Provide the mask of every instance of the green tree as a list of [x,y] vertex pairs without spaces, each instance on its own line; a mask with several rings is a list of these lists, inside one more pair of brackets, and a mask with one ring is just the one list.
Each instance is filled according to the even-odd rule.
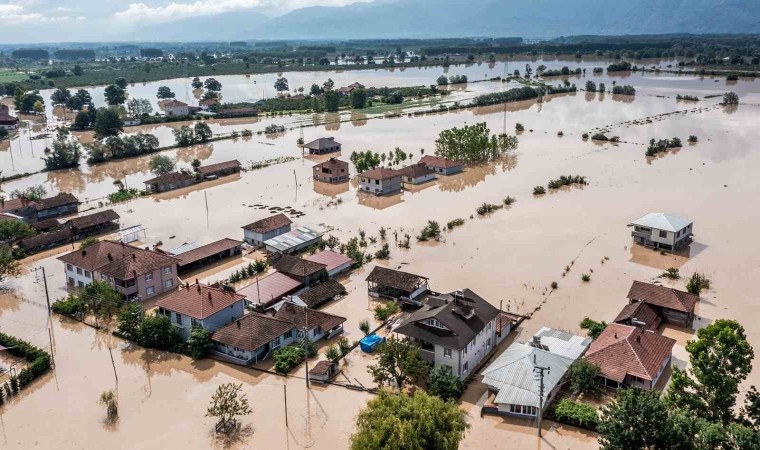
[[596,92],[596,85],[593,81],[589,80],[586,83],[585,90],[589,92]]
[[322,91],[320,87],[315,83],[316,84],[312,84],[310,90],[310,95],[314,96],[319,95],[323,92]]
[[212,138],[213,134],[208,124],[204,122],[197,122],[194,126],[194,133],[196,142],[205,142]]
[[79,242],[79,249],[84,249],[90,246],[97,244],[99,241],[96,237],[90,236]]
[[203,82],[198,78],[200,77],[194,77],[192,81],[191,86],[196,90],[203,88]]
[[88,112],[80,111],[76,114],[74,122],[72,125],[72,130],[79,130],[79,131],[88,129],[92,127],[91,116]]
[[52,144],[53,149],[48,156],[41,158],[44,160],[46,170],[52,170],[77,167],[81,156],[81,149],[79,143],[70,139],[66,134],[60,132]]
[[71,93],[69,89],[63,88],[57,88],[51,95],[51,101],[53,105],[65,105],[69,101],[71,97]]
[[496,158],[516,148],[518,143],[516,137],[504,134],[489,136],[490,132],[485,123],[480,123],[473,125],[466,125],[461,128],[456,127],[441,131],[437,140],[435,154],[449,159],[470,162],[484,161]]
[[118,79],[117,77],[114,83],[114,84],[124,90],[127,88],[128,84],[128,82],[126,78],[120,77]]
[[179,329],[172,324],[168,316],[161,314],[145,316],[139,325],[137,334],[138,338],[138,344],[142,346],[167,351],[176,351],[180,349],[182,345],[182,338]]
[[670,419],[665,405],[656,392],[645,391],[637,388],[620,389],[615,399],[609,405],[602,408],[598,428],[600,446],[605,450],[637,450],[667,448]]
[[188,146],[194,144],[196,141],[195,133],[191,127],[184,125],[177,129],[173,129],[173,133],[175,137],[175,141],[177,145],[182,146]]
[[168,87],[166,86],[162,86],[158,88],[157,97],[157,98],[162,99],[166,99],[173,98],[175,97],[175,93],[171,91],[172,90]]
[[437,85],[448,85],[449,83],[448,78],[444,75],[442,75],[438,77],[436,81],[437,83]]
[[2,283],[9,277],[17,277],[20,273],[20,264],[13,256],[11,249],[7,246],[0,246],[0,283]]
[[44,103],[40,100],[36,100],[33,106],[33,111],[37,114],[42,114],[45,112],[44,107]]
[[708,326],[697,331],[697,339],[688,342],[686,349],[690,356],[691,367],[687,372],[675,367],[672,378],[672,383],[667,394],[668,401],[673,405],[710,421],[726,424],[735,419],[733,411],[740,383],[746,378],[751,370],[754,352],[746,337],[745,329],[736,321],[723,319],[719,319]]
[[593,393],[599,391],[599,385],[597,379],[600,369],[598,366],[588,362],[584,357],[575,361],[571,366],[568,372],[569,376],[571,392],[575,394],[588,393]]
[[75,65],[73,68],[73,73],[75,76],[79,76],[83,75],[84,72],[81,66],[79,65]]
[[724,94],[723,99],[723,104],[726,105],[738,105],[739,103],[739,96],[734,92],[729,92]]
[[327,81],[323,83],[322,89],[324,92],[331,91],[334,89],[334,81],[330,78],[329,77]]
[[4,220],[0,222],[0,242],[5,241],[14,242],[36,235],[36,231],[32,226],[25,222],[20,220]]
[[147,115],[151,114],[153,110],[151,103],[148,99],[140,98],[131,98],[126,104],[128,113],[131,117],[138,118]]
[[414,345],[407,340],[401,340],[391,337],[385,342],[379,345],[377,351],[378,355],[377,364],[369,366],[368,370],[372,375],[375,382],[382,386],[394,384],[397,388],[402,389],[407,382],[413,382],[424,377],[427,372],[429,367],[428,363],[424,360],[418,347]]
[[364,88],[357,88],[352,91],[350,95],[350,100],[352,108],[357,109],[361,109],[365,107],[367,102],[367,94]]
[[279,77],[281,78],[277,78],[274,84],[274,88],[279,92],[288,91],[289,87],[287,79],[283,77]]
[[242,393],[242,384],[226,383],[219,386],[212,397],[211,404],[207,409],[206,416],[217,418],[216,429],[223,432],[227,432],[232,431],[237,420],[237,416],[248,415],[252,412],[245,394]]
[[339,360],[342,355],[340,350],[335,344],[331,344],[327,349],[325,353],[325,356],[328,361],[332,361],[334,362]]
[[324,99],[325,107],[326,111],[331,112],[336,112],[339,110],[340,100],[339,94],[333,90],[326,90],[324,94]]
[[351,437],[351,449],[358,450],[406,449],[452,450],[457,449],[469,426],[466,413],[453,402],[445,402],[418,389],[412,396],[405,393],[395,393],[385,390],[380,390],[377,396],[368,402],[366,407],[359,413],[356,423],[356,431]]
[[366,337],[369,334],[370,330],[370,325],[368,320],[364,319],[365,320],[360,321],[359,328],[363,333]]
[[156,175],[162,175],[171,172],[175,169],[175,162],[170,157],[163,155],[154,155],[149,162],[149,167],[152,173]]
[[217,80],[214,78],[209,78],[204,81],[204,86],[207,90],[215,92],[220,92],[222,88],[222,84]]
[[110,85],[105,88],[104,93],[105,99],[107,104],[112,106],[124,104],[126,100],[126,93],[124,89],[114,84],[115,85]]
[[92,103],[92,98],[88,90],[83,89],[79,89],[73,96],[79,99],[82,105],[87,105]]
[[443,365],[440,365],[431,371],[427,381],[427,385],[430,392],[446,401],[451,400],[456,401],[462,393],[464,389],[464,384],[460,378],[451,373],[451,368]]
[[119,333],[128,339],[137,341],[139,338],[140,325],[145,317],[144,310],[139,302],[130,302],[119,312],[117,319],[118,324],[117,329]]
[[211,338],[211,333],[203,327],[197,326],[192,329],[187,341],[188,352],[193,359],[200,359],[206,357],[211,352],[213,345]]
[[117,111],[111,108],[98,108],[93,125],[96,138],[101,139],[111,136],[116,136],[123,131],[123,122]]

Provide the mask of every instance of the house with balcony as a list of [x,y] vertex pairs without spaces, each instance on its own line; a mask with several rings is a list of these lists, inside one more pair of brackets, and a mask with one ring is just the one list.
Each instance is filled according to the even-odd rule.
[[211,335],[214,346],[214,353],[226,360],[241,365],[250,365],[269,358],[278,349],[299,342],[306,333],[312,342],[327,338],[328,339],[342,333],[345,318],[308,308],[287,301],[279,304],[279,308],[270,314],[264,314],[252,312],[217,330]]
[[481,362],[487,358],[499,342],[508,335],[512,327],[512,321],[504,321],[500,311],[484,299],[469,289],[462,289],[454,292],[428,298],[421,308],[401,322],[394,332],[406,337],[420,346],[423,357],[435,367],[444,366],[452,374],[463,380],[472,373]]
[[693,232],[693,221],[689,219],[683,218],[668,214],[656,212],[658,213],[650,213],[629,223],[627,226],[633,228],[632,236],[635,243],[660,250],[672,251],[676,251],[688,245],[692,242]]
[[245,313],[244,296],[233,292],[201,284],[196,281],[193,285],[187,284],[160,299],[156,304],[159,309],[159,313],[167,316],[175,326],[179,328],[183,339],[187,340],[193,328],[201,327],[212,332],[242,317]]
[[144,300],[159,294],[173,290],[178,286],[178,267],[179,259],[168,255],[118,242],[104,240],[87,247],[71,252],[58,258],[64,265],[65,278],[69,288],[82,288],[96,280],[106,281],[129,300]]

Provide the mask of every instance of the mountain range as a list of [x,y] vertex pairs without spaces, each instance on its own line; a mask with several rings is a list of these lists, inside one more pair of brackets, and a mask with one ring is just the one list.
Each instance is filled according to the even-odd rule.
[[475,36],[553,37],[586,34],[610,35],[686,33],[760,33],[760,8],[756,0],[496,0],[377,0],[370,3],[356,3],[340,7],[315,6],[298,9],[278,17],[268,17],[256,11],[242,11],[185,19],[141,28],[135,35],[143,39],[180,40],[309,39],[391,38],[433,38]]

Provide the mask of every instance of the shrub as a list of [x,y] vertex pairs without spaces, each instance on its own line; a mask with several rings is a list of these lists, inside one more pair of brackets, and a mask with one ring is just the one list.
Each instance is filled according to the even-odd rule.
[[662,275],[663,277],[675,280],[679,279],[680,277],[679,269],[677,268],[668,268]]
[[435,221],[429,220],[425,227],[417,237],[417,241],[426,241],[430,239],[434,239],[438,240],[440,236],[440,225]]
[[209,354],[213,347],[213,344],[211,338],[211,333],[203,327],[197,326],[192,329],[192,330],[187,341],[188,354],[195,359],[199,359],[203,358]]
[[555,281],[553,281],[550,286],[552,290],[556,290],[558,287],[558,283]]
[[276,372],[285,374],[288,373],[301,363],[305,357],[305,352],[301,348],[293,346],[288,346],[278,349],[274,354],[274,362],[275,360],[274,368]]
[[331,344],[327,349],[325,353],[326,360],[333,361],[333,362],[338,361],[341,357],[343,355],[341,351],[335,344]]
[[486,203],[484,203],[476,209],[477,214],[479,215],[483,215],[491,213],[499,209],[503,208],[503,206],[501,205],[497,205]]
[[600,368],[596,365],[589,362],[586,359],[582,358],[575,361],[571,366],[569,370],[570,389],[573,394],[592,393],[599,391],[599,386],[596,379],[599,374]]
[[695,135],[690,135],[687,140],[688,140],[688,142],[693,144],[698,142],[698,137]]
[[631,96],[635,95],[636,91],[634,87],[629,85],[622,86],[618,85],[619,86],[614,86],[612,92],[613,94],[626,95],[631,95]]
[[338,347],[342,356],[343,356],[347,355],[350,351],[351,349],[351,345],[346,337],[340,337],[338,341]]
[[582,135],[582,139],[585,140],[587,140],[589,138],[589,134],[585,132]]
[[695,272],[689,279],[686,286],[688,292],[695,295],[699,295],[703,289],[709,289],[711,284],[710,279],[705,275],[701,273]]
[[51,305],[51,309],[55,312],[62,315],[80,317],[84,315],[86,308],[85,302],[78,296],[74,295],[69,295],[67,298],[58,300]]
[[595,339],[603,332],[607,325],[605,321],[599,322],[595,321],[587,317],[585,317],[580,324],[580,328],[588,330],[588,335],[594,339]]
[[380,249],[375,252],[375,258],[379,259],[384,260],[388,259],[390,256],[390,252],[389,245],[388,243],[384,243]]
[[456,376],[450,373],[450,370],[443,365],[440,365],[432,370],[427,381],[428,390],[434,395],[438,396],[445,401],[451,400],[456,401],[462,393],[464,389],[464,383]]
[[604,141],[608,141],[610,139],[603,133],[596,132],[598,133],[594,133],[591,137],[592,140]]
[[516,201],[515,198],[508,196],[505,198],[504,198],[503,202],[505,206],[509,206],[513,204]]
[[561,399],[556,405],[554,409],[554,417],[557,421],[595,431],[598,425],[599,418],[596,409],[589,405],[565,399]]
[[549,189],[559,189],[560,187],[567,186],[575,184],[586,185],[588,184],[584,176],[577,175],[573,176],[571,175],[567,176],[562,176],[555,180],[550,180],[548,184]]
[[399,305],[395,302],[391,302],[384,306],[377,305],[374,310],[375,313],[374,318],[380,322],[384,322],[393,315],[399,311]]
[[447,230],[451,230],[459,226],[461,226],[465,223],[464,219],[459,218],[449,221],[447,224]]
[[15,385],[17,389],[21,389],[49,370],[51,361],[48,353],[38,348],[33,346],[27,342],[9,335],[0,332],[0,345],[7,348],[7,352],[12,355],[26,360],[27,366],[20,370],[15,378],[16,380]]
[[521,132],[524,131],[524,127],[521,123],[517,123],[516,122],[515,129],[517,132]]
[[679,137],[675,137],[669,140],[667,139],[662,139],[658,140],[652,139],[650,140],[649,145],[646,152],[646,156],[654,156],[658,154],[666,151],[670,148],[675,148],[683,146]]
[[542,195],[546,193],[546,189],[542,186],[535,186],[533,190],[533,195]]
[[582,281],[584,282],[588,282],[592,279],[591,278],[590,274],[582,274],[581,277]]
[[739,103],[739,96],[734,92],[729,92],[723,95],[723,104],[726,105],[738,105]]
[[359,326],[359,330],[363,332],[365,336],[369,334],[370,330],[370,325],[368,320],[365,319],[360,322]]
[[139,345],[160,350],[169,351],[179,351],[182,346],[182,338],[179,329],[172,324],[168,316],[161,314],[150,316],[146,316],[140,324],[137,330],[137,341]]

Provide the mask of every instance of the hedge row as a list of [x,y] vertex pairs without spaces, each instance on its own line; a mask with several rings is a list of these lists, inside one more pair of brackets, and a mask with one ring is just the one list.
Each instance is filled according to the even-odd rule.
[[8,353],[14,356],[26,359],[28,361],[28,365],[18,373],[18,378],[19,386],[22,388],[29,384],[49,370],[51,366],[51,359],[48,353],[22,340],[0,332],[0,345],[7,348]]

